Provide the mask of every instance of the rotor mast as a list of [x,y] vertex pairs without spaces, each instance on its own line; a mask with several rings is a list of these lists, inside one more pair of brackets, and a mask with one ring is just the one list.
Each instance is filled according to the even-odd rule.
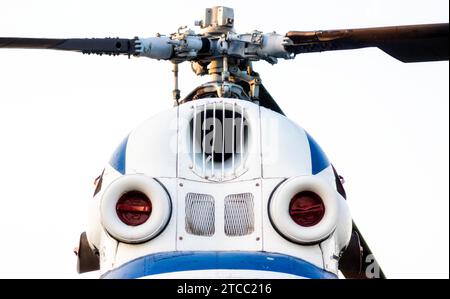
[[[195,22],[195,25],[200,27],[202,35],[209,39],[226,38],[227,34],[234,33],[234,12],[232,8],[217,6],[214,7],[205,9],[204,19]],[[231,97],[232,89],[230,85],[230,76],[228,58],[226,51],[221,51],[222,56],[213,57],[206,66],[203,64],[196,64],[195,60],[192,63],[192,68],[195,73],[201,75],[206,73],[205,67],[208,74],[211,78],[209,85],[211,90],[212,89],[216,88],[218,97]],[[222,42],[222,46],[224,49],[227,45]]]

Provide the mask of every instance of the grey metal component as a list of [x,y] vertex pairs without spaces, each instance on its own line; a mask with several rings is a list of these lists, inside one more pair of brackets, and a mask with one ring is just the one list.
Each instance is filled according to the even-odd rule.
[[[195,23],[202,28],[200,34],[186,27],[180,27],[177,32],[170,35],[136,40],[136,55],[157,59],[169,60],[177,64],[187,61],[191,61],[193,71],[198,75],[210,74],[212,82],[218,83],[217,93],[218,97],[231,98],[238,94],[235,87],[245,83],[246,88],[240,99],[249,99],[243,94],[249,94],[251,99],[257,99],[259,95],[259,87],[261,83],[260,77],[251,73],[248,66],[253,61],[264,60],[272,64],[277,63],[277,59],[291,59],[296,55],[292,55],[284,47],[293,43],[288,37],[273,33],[265,34],[259,31],[242,34],[237,34],[234,30],[234,16],[233,9],[220,6],[206,9],[204,20]],[[178,95],[176,87],[173,95],[175,99]]]
[[264,34],[262,42],[262,47],[259,49],[258,54],[261,57],[267,57],[267,59],[276,58],[291,59],[295,57],[285,50],[285,46],[293,42],[288,38],[282,35],[276,34],[275,32],[268,34]]
[[285,49],[285,45],[288,45],[292,43],[289,38],[275,33],[276,32],[265,34],[259,31],[253,31],[252,33],[240,34],[229,33],[226,39],[228,43],[228,48],[226,53],[231,56],[247,59],[252,61],[265,60],[270,63],[273,64],[277,63],[277,58],[287,59],[291,59],[294,57]]
[[170,35],[170,37],[162,36],[147,38],[139,38],[136,42],[136,51],[138,55],[156,59],[169,59],[177,61],[179,63],[185,61],[210,63],[228,56],[235,58],[244,59],[252,61],[265,60],[272,64],[277,62],[277,58],[289,59],[293,57],[289,53],[284,47],[293,43],[288,37],[273,33],[264,34],[258,31],[242,34],[236,34],[233,29],[234,21],[233,9],[224,7],[215,7],[206,9],[206,15],[204,20],[196,23],[202,28],[202,33],[198,34],[194,31],[185,27],[180,27],[176,33]]
[[189,234],[201,236],[210,236],[214,235],[215,231],[215,205],[214,198],[209,195],[193,193],[189,193],[186,195],[185,210],[185,228],[187,233]]
[[262,44],[262,32],[256,31],[252,31],[254,32],[243,34],[239,34],[229,33],[226,38],[228,41],[228,47],[226,50],[227,54],[233,57],[245,58],[254,61],[260,60],[258,59],[262,58],[258,56],[258,53],[261,48]]
[[214,34],[219,34],[227,32],[233,29],[234,23],[234,12],[232,8],[225,7],[221,6],[217,6],[205,9],[205,14],[203,20],[194,22],[195,24],[203,29],[205,33]]
[[136,42],[136,51],[138,55],[160,60],[167,60],[171,58],[173,54],[173,47],[170,43],[170,38],[165,36],[158,37],[144,38],[139,38]]
[[174,89],[172,93],[173,93],[173,98],[175,102],[175,105],[178,105],[178,102],[180,98],[179,81],[178,82],[179,75],[179,71],[178,64],[174,62],[173,65],[173,70],[172,70],[174,74]]
[[180,27],[176,33],[171,34],[169,42],[173,47],[175,55],[171,58],[179,62],[187,61],[191,60],[195,60],[200,52],[205,48],[205,42],[209,49],[210,47],[210,41],[198,35],[193,31],[185,27]]
[[[222,86],[222,82],[210,82],[202,85],[198,87],[189,94],[180,102],[181,104],[203,98],[211,98],[220,97]],[[229,98],[234,98],[244,100],[251,100],[250,98],[243,89],[242,86],[235,84],[231,83],[227,83],[231,89],[231,93]]]
[[255,227],[254,206],[254,196],[250,193],[245,193],[243,194],[236,194],[227,196],[224,201],[224,231],[227,236],[243,236],[248,235],[254,232]]

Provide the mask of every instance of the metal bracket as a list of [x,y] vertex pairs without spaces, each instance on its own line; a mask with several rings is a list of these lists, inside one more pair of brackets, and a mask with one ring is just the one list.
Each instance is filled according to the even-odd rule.
[[173,62],[173,68],[172,72],[174,73],[174,89],[172,93],[173,93],[173,98],[175,102],[175,105],[178,105],[179,103],[180,96],[179,83],[178,84],[179,72],[178,63]]

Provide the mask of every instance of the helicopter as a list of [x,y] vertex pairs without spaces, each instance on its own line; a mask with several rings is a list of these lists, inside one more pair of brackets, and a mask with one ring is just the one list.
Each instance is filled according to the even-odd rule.
[[[345,33],[341,37],[338,32],[292,32],[285,35],[265,34],[258,32],[252,32],[251,34],[235,35],[233,31],[234,18],[231,9],[218,7],[207,10],[203,23],[197,23],[204,31],[201,35],[182,29],[170,36],[163,36],[147,39],[135,39],[129,40],[121,39],[73,40],[64,41],[60,40],[18,39],[13,40],[5,38],[0,43],[4,47],[31,47],[54,48],[62,50],[73,50],[95,54],[108,54],[112,55],[121,54],[132,56],[147,56],[154,59],[171,60],[174,64],[175,83],[174,88],[174,94],[175,108],[186,107],[194,110],[194,115],[198,115],[198,119],[193,118],[189,122],[189,116],[186,126],[193,129],[191,137],[191,141],[199,150],[202,155],[193,154],[191,158],[192,165],[186,165],[185,169],[190,169],[190,174],[181,175],[188,177],[193,181],[207,181],[215,186],[230,181],[242,179],[245,175],[249,175],[249,170],[226,166],[226,162],[233,166],[239,164],[251,156],[244,157],[246,146],[251,147],[252,143],[248,141],[252,134],[251,130],[259,125],[251,125],[251,110],[255,105],[267,110],[260,110],[270,113],[275,112],[277,116],[283,114],[280,108],[270,96],[260,81],[259,75],[253,70],[250,62],[262,59],[274,64],[277,59],[292,59],[295,55],[305,52],[323,51],[327,50],[356,48],[376,45],[366,41],[362,43],[360,39],[366,38],[363,31],[354,30],[358,42],[352,41],[351,30],[349,38]],[[423,49],[420,44],[419,51],[405,51],[408,55],[404,57],[401,43],[393,46],[387,41],[379,41],[382,49],[408,62],[426,60],[448,60],[448,24],[431,27],[423,27],[423,31],[416,27],[402,28],[406,31],[419,32],[426,32],[421,38],[427,38],[427,29],[438,33],[436,38],[433,34],[432,41],[426,45],[434,45],[431,49],[431,54]],[[223,151],[215,151],[214,138],[211,140],[213,144],[209,151],[204,149],[207,144],[205,140],[209,132],[202,128],[205,123],[212,116],[212,127],[216,129],[216,120],[218,115],[226,119],[228,115],[232,115],[231,119],[235,120],[235,124],[242,122],[238,131],[230,130],[237,136],[229,138],[231,143],[238,139],[243,142],[239,147],[237,142],[231,145],[232,155]],[[332,273],[336,271],[336,261],[340,258],[341,270],[345,273],[345,252],[350,253],[353,244],[357,248],[362,247],[364,251],[356,250],[357,259],[352,259],[351,265],[361,268],[361,261],[370,255],[370,251],[354,225],[353,234],[342,238],[338,249],[330,249],[336,256],[330,260],[327,270]],[[201,86],[184,99],[180,99],[176,81],[177,65],[185,61],[192,61],[194,71],[200,75],[211,75],[213,80],[209,83]],[[312,249],[318,243],[322,244],[322,240],[314,240],[311,243],[280,229],[277,233],[278,241],[301,248]],[[131,240],[118,236],[116,231],[115,237],[121,239],[124,248],[128,244],[140,243],[132,246],[142,248],[145,243],[155,241],[163,236],[165,232],[157,236],[151,236],[152,240]],[[84,272],[85,262],[90,267],[92,262],[86,262],[83,256],[85,253],[89,257],[90,250],[86,250],[86,241],[83,236],[79,252],[80,264],[80,270]],[[110,172],[106,172],[96,182],[101,196],[102,188]],[[328,174],[328,179],[334,178],[336,189],[341,188],[339,176],[334,172]],[[119,150],[114,163],[116,171],[120,172],[120,155],[124,153]],[[188,198],[193,201],[193,206],[210,201],[191,198],[186,197],[186,202]],[[109,269],[105,266],[108,262],[104,260],[102,264],[107,268],[102,269],[107,275],[113,275],[113,269]],[[222,146],[229,145],[226,141],[229,137],[222,130]],[[195,123],[202,124],[197,132],[201,132],[205,135],[195,136]],[[306,136],[309,146],[309,151],[314,152],[310,145],[315,143],[312,138]],[[319,159],[326,160],[321,152],[320,147],[314,145],[318,153]],[[89,248],[99,250],[99,244],[94,244],[91,240]],[[198,113],[201,107],[206,107],[204,116]],[[108,256],[108,252],[100,250],[99,256]],[[307,151],[308,147],[304,144],[297,146]],[[185,236],[177,241],[189,242]],[[283,219],[283,217],[274,217],[270,222],[279,221],[275,218]],[[195,143],[194,137],[201,140],[199,145]],[[179,187],[188,187],[187,182],[182,183]],[[211,176],[205,173],[206,168],[211,171]],[[228,168],[234,170],[229,178]],[[171,225],[168,219],[168,226],[160,229],[165,230]],[[326,241],[330,242],[330,235],[326,235]],[[407,46],[414,48],[408,39]],[[393,34],[386,27],[386,34]],[[129,260],[133,258],[128,256],[123,259]],[[340,257],[341,251],[344,251],[344,256]],[[345,197],[342,189],[340,196]],[[166,203],[175,204],[167,199]],[[327,167],[332,166],[323,161]],[[96,261],[95,254],[91,258]],[[325,210],[333,209],[326,206]],[[436,47],[441,51],[435,52]],[[226,41],[231,44],[226,46]],[[107,170],[114,172],[112,168]],[[119,264],[125,262],[119,260]],[[198,160],[202,163],[197,165]],[[358,272],[357,277],[362,274]],[[217,107],[222,108],[221,112]],[[252,203],[256,204],[257,199]],[[342,216],[341,221],[346,217]],[[108,231],[108,234],[115,234]],[[394,39],[399,37],[394,35]],[[201,106],[196,106],[197,102]],[[245,107],[249,103],[253,104]],[[244,126],[244,122],[249,124]],[[231,251],[236,248],[231,247]],[[385,42],[388,46],[384,47]],[[124,172],[128,174],[128,170]]]

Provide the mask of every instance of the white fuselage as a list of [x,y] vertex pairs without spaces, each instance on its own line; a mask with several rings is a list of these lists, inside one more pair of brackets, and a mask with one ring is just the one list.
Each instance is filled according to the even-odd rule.
[[[93,200],[87,234],[90,245],[99,251],[101,271],[104,277],[129,278],[195,278],[333,278],[338,274],[337,259],[350,238],[352,223],[345,199],[337,192],[335,177],[332,167],[318,146],[306,132],[286,117],[247,101],[232,99],[212,98],[198,100],[177,106],[150,119],[131,132],[115,153],[102,178],[102,187]],[[286,198],[299,191],[298,188],[310,189],[324,197],[326,206],[324,219],[314,227],[300,228],[289,217]],[[139,227],[126,226],[115,218],[113,207],[119,195],[134,188],[146,189],[154,208],[149,222]]]

